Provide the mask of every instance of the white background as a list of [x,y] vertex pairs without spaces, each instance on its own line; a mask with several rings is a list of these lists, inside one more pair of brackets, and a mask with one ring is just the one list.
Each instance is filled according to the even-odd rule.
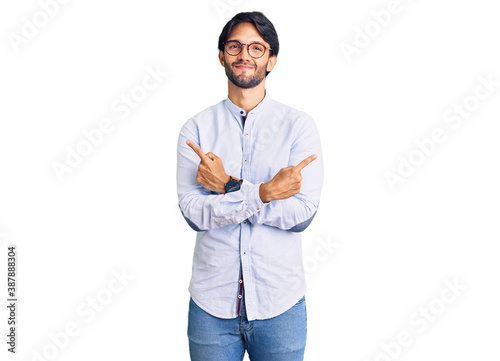
[[[18,255],[18,354],[6,353],[7,308],[1,314],[1,360],[34,360],[34,351],[55,350],[50,335],[60,334],[68,324],[76,324],[80,333],[50,355],[54,360],[189,360],[187,332],[188,291],[195,234],[179,213],[176,190],[176,146],[179,129],[189,117],[227,97],[227,79],[217,59],[217,40],[224,25],[236,12],[260,10],[275,24],[281,47],[276,67],[265,83],[272,98],[312,115],[320,129],[326,173],[320,208],[315,220],[303,234],[304,261],[307,274],[308,335],[305,360],[382,361],[391,359],[380,344],[394,343],[401,332],[409,333],[412,344],[392,349],[397,360],[475,360],[498,359],[500,289],[498,285],[500,173],[498,169],[500,97],[499,85],[466,116],[448,124],[442,115],[473,96],[482,76],[500,82],[499,12],[492,0],[457,1],[401,0],[398,10],[377,33],[373,12],[388,10],[390,1],[219,1],[227,7],[218,9],[213,1],[68,1],[32,37],[15,47],[10,38],[22,35],[23,17],[31,21],[41,10],[40,1],[22,0],[0,4],[0,22],[3,35],[0,45],[0,211],[2,304],[6,304],[6,246],[16,244]],[[59,181],[53,169],[53,161],[64,164],[67,150],[85,139],[82,131],[96,128],[104,117],[114,121],[115,129]],[[170,73],[124,120],[110,109],[114,101],[142,83],[149,65]],[[383,174],[389,171],[397,174],[399,163],[417,149],[414,141],[429,138],[435,129],[442,128],[447,138],[392,190]],[[113,276],[113,270],[133,277],[90,322],[78,313],[79,306],[89,310],[88,299],[104,292]],[[368,25],[369,41],[347,60],[340,44],[351,44]],[[465,286],[457,296],[446,290],[446,279]],[[413,314],[431,306],[432,322]],[[414,317],[429,326],[424,330],[409,321]],[[439,300],[444,291],[448,303]]]

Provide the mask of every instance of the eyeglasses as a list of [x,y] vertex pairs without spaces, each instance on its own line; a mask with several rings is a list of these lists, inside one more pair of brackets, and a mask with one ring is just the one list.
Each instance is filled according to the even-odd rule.
[[243,45],[247,45],[247,50],[249,55],[254,58],[261,58],[264,54],[266,49],[273,50],[270,48],[258,43],[246,44],[242,44],[237,41],[233,40],[229,41],[223,43],[226,53],[233,56],[239,55],[242,51]]

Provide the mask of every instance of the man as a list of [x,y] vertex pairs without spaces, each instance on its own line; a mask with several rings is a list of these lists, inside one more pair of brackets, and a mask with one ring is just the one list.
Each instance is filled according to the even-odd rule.
[[191,295],[188,318],[188,334],[191,360],[216,361],[242,361],[246,348],[252,361],[303,360],[307,330],[307,319],[305,297],[306,286],[302,260],[301,233],[312,221],[318,208],[323,179],[323,164],[319,134],[313,119],[306,114],[271,99],[265,88],[265,79],[276,64],[280,45],[273,24],[260,12],[246,12],[235,15],[225,26],[219,38],[219,58],[228,78],[228,98],[200,112],[184,124],[179,134],[177,160],[177,178],[179,206],[185,220],[197,233],[189,291]]

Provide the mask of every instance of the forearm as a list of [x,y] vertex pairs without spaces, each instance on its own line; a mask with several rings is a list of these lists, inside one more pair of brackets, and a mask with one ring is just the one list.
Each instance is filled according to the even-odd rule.
[[260,184],[253,184],[249,182],[243,182],[245,184],[240,190],[225,194],[210,194],[205,190],[195,190],[186,192],[180,196],[179,202],[179,206],[184,217],[189,225],[196,231],[202,231],[222,227],[231,224],[238,224],[265,208],[259,196],[259,188]]
[[271,200],[263,210],[252,215],[248,220],[254,225],[266,225],[275,227],[284,230],[295,232],[300,232],[304,230],[309,226],[317,212],[319,205],[319,201],[313,201],[303,194],[298,194],[287,199]]

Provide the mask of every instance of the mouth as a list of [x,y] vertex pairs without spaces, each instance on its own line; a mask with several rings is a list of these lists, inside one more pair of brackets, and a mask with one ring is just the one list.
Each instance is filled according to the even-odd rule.
[[252,69],[254,68],[250,66],[236,65],[235,67],[239,69],[245,70],[246,69]]

